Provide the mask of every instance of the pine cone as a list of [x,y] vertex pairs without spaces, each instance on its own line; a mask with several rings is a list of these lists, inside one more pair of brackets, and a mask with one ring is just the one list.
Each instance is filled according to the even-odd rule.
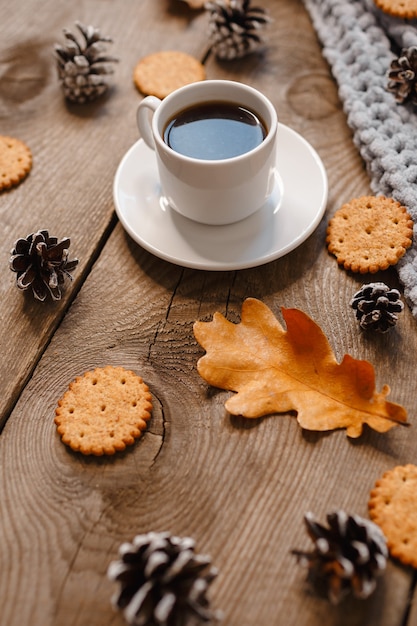
[[41,301],[45,300],[49,293],[54,300],[61,300],[61,286],[64,282],[65,277],[72,279],[70,272],[78,265],[78,259],[68,260],[68,249],[70,245],[70,238],[64,238],[60,243],[56,237],[50,237],[47,230],[41,230],[36,233],[30,235],[25,239],[21,238],[17,240],[11,253],[10,264],[10,269],[17,273],[17,285],[20,289],[25,290],[31,287],[35,298]]
[[259,32],[270,20],[263,8],[250,6],[250,0],[215,0],[206,4],[206,8],[211,12],[209,20],[209,33],[210,49],[220,59],[231,59],[240,58],[258,49],[265,43]]
[[110,38],[101,36],[100,31],[92,26],[85,26],[76,21],[77,27],[83,37],[81,44],[70,31],[64,29],[64,34],[67,40],[65,45],[55,44],[55,53],[58,71],[58,76],[61,81],[65,97],[72,102],[81,103],[94,100],[100,96],[107,90],[108,86],[106,75],[113,73],[113,69],[109,64],[119,60],[110,56],[106,56],[102,54],[105,44],[113,42]]
[[373,592],[376,586],[376,577],[380,576],[385,570],[388,554],[385,537],[379,527],[369,520],[356,516],[349,516],[343,511],[337,511],[327,515],[328,529],[315,521],[311,513],[307,513],[304,518],[308,533],[315,545],[314,551],[308,552],[292,550],[300,562],[308,567],[308,574],[307,579],[319,593],[326,595],[333,604],[337,604],[347,593],[352,592],[355,597],[366,598]]
[[350,303],[351,307],[356,311],[356,317],[359,321],[361,327],[365,330],[374,330],[378,332],[385,333],[397,323],[398,317],[396,313],[403,311],[404,305],[400,298],[400,294],[398,290],[389,288],[386,284],[379,282],[365,285],[354,295]]
[[401,104],[409,100],[415,105],[417,105],[417,46],[413,46],[408,48],[403,49],[399,58],[392,61],[390,69],[388,73],[388,79],[387,90],[394,94],[396,102]]
[[122,610],[127,622],[135,626],[176,626],[186,623],[187,618],[193,616],[203,621],[218,619],[219,615],[210,611],[206,595],[209,585],[217,574],[217,570],[212,567],[204,574],[210,563],[210,557],[194,554],[194,541],[189,538],[179,538],[166,533],[151,532],[143,535],[138,535],[133,539],[133,543],[123,543],[119,549],[120,560],[110,563],[108,570],[108,576],[111,580],[120,582],[120,591],[111,599],[114,607]]

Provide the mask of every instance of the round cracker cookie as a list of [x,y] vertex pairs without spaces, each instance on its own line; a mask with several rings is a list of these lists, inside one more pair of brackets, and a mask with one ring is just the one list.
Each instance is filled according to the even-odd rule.
[[393,199],[382,196],[364,196],[353,199],[342,206],[334,215],[328,224],[326,241],[329,252],[335,255],[338,263],[348,270],[361,273],[375,273],[397,263],[411,245],[413,230],[413,222],[405,207]]
[[151,395],[148,387],[139,376],[132,371],[120,367],[106,366],[85,373],[71,382],[67,391],[59,401],[55,413],[55,423],[63,442],[75,451],[88,455],[111,455],[124,449],[135,442],[146,428],[152,409]]
[[371,491],[368,506],[371,519],[379,525],[387,540],[387,545],[392,556],[398,559],[404,564],[417,568],[417,466],[409,464],[404,466],[398,466],[384,473],[382,477],[376,481],[375,486]]
[[12,137],[0,135],[0,191],[7,189],[20,183],[27,175],[31,169],[32,165],[32,155],[30,150],[26,144],[20,140]]
[[384,12],[390,15],[398,17],[405,19],[412,19],[417,17],[417,0],[374,0],[376,6]]
[[170,93],[178,88],[190,83],[201,81],[206,78],[205,68],[197,59],[185,53],[177,51],[161,51],[142,58],[135,67],[133,76],[135,85],[143,94],[152,95],[162,99]]

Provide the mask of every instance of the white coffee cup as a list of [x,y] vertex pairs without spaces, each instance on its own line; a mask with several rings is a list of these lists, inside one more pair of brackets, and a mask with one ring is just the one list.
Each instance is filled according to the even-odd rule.
[[[271,102],[259,91],[242,83],[224,80],[207,80],[187,85],[173,92],[162,101],[153,96],[145,97],[139,105],[137,112],[137,122],[140,133],[146,144],[155,151],[160,182],[164,199],[174,210],[186,217],[201,223],[216,225],[229,224],[243,219],[260,209],[272,192],[275,182],[276,156],[277,114]],[[254,112],[265,123],[266,135],[262,142],[254,148],[240,155],[216,160],[209,160],[187,156],[174,150],[164,141],[163,134],[167,123],[179,112],[200,103],[223,102],[237,104]]]

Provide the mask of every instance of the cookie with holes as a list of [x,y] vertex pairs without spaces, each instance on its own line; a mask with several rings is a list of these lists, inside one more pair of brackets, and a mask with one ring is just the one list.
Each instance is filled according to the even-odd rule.
[[328,224],[326,240],[328,251],[336,257],[338,263],[348,270],[359,273],[375,273],[380,270],[384,270],[397,263],[411,245],[413,232],[413,222],[406,208],[393,199],[383,196],[361,196],[346,203],[336,212]]
[[147,95],[153,95],[161,99],[163,99],[173,91],[192,82],[203,81],[206,77],[205,67],[200,61],[185,52],[167,50],[153,53],[141,59],[135,67],[133,78],[135,85],[140,92]]
[[412,19],[417,17],[417,4],[416,0],[374,0],[377,7],[389,15],[397,17],[404,19]]
[[148,387],[139,375],[122,367],[108,366],[84,373],[71,382],[67,390],[59,401],[55,413],[55,424],[63,442],[73,450],[86,455],[113,455],[116,451],[121,451],[136,441],[147,427],[147,423],[151,416],[152,400]]
[[376,482],[374,487],[371,491],[368,504],[370,517],[382,530],[387,540],[387,545],[391,555],[399,560],[404,564],[417,568],[417,466],[410,464],[402,466],[397,466],[385,472]]
[[0,192],[17,185],[27,176],[32,167],[32,154],[30,148],[23,142],[17,138],[0,135]]

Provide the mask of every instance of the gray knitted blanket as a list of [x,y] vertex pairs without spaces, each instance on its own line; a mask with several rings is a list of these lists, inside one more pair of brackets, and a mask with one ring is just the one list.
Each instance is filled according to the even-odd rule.
[[310,14],[316,31],[323,45],[323,54],[329,63],[339,87],[339,93],[355,143],[366,165],[370,178],[370,185],[373,193],[392,197],[406,206],[415,223],[413,244],[396,266],[406,299],[415,317],[417,317],[417,111],[410,105],[398,105],[386,88],[387,72],[394,57],[398,57],[401,48],[417,44],[417,22],[411,22],[388,16],[376,7],[373,0],[303,0]]

